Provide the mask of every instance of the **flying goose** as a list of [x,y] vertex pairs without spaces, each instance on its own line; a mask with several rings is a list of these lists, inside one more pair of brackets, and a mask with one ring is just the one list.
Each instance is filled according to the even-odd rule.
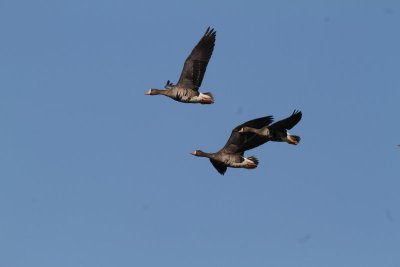
[[266,137],[269,141],[286,142],[290,144],[297,145],[300,141],[300,136],[293,135],[289,134],[287,130],[291,129],[301,120],[302,116],[302,112],[295,109],[291,116],[289,117],[274,123],[269,126],[268,125],[264,125],[261,127],[244,126],[238,131],[241,133],[254,133],[260,136]]
[[186,60],[180,77],[178,83],[175,85],[168,80],[165,86],[165,90],[155,89],[151,89],[144,94],[149,95],[165,95],[177,101],[187,103],[192,103],[211,104],[215,102],[213,96],[210,92],[204,93],[199,92],[200,87],[209,61],[213,52],[216,38],[216,33],[213,28],[208,27],[205,33]]
[[227,167],[253,169],[257,167],[258,163],[258,159],[254,156],[244,157],[244,152],[254,148],[268,141],[269,140],[264,137],[251,132],[239,133],[239,130],[244,127],[252,127],[259,128],[266,125],[269,125],[273,120],[272,116],[267,116],[246,122],[234,128],[227,142],[223,148],[217,152],[213,153],[207,153],[200,150],[196,150],[190,154],[200,157],[205,157],[209,158],[212,164],[220,174],[224,175],[227,169]]

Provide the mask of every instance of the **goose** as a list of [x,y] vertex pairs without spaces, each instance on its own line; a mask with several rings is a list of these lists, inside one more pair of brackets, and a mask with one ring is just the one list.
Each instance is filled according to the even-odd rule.
[[241,133],[254,133],[258,135],[266,138],[270,141],[282,142],[286,142],[293,145],[297,145],[300,141],[300,136],[295,135],[291,135],[287,130],[291,129],[301,120],[302,116],[302,112],[295,109],[292,115],[282,120],[278,121],[274,123],[269,126],[264,124],[261,128],[248,126],[247,125],[243,127],[238,131]]
[[179,102],[188,103],[193,103],[210,104],[214,103],[214,98],[211,92],[202,93],[198,91],[200,87],[209,61],[213,52],[216,38],[216,31],[212,28],[208,27],[205,33],[186,60],[184,66],[177,84],[173,84],[168,80],[165,86],[165,90],[157,89],[150,89],[144,94],[149,95],[164,95],[173,99]]
[[269,125],[273,120],[272,116],[267,116],[246,122],[234,128],[227,142],[223,148],[214,153],[207,153],[200,150],[196,150],[190,154],[200,157],[207,157],[215,168],[221,175],[225,174],[227,167],[253,169],[258,166],[258,159],[254,156],[244,157],[244,152],[254,148],[268,141],[265,137],[259,135],[251,132],[239,133],[239,130],[244,127],[250,127],[259,128],[265,125]]

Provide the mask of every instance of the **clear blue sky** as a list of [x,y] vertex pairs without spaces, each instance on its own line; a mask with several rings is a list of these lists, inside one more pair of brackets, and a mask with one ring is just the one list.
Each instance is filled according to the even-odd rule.
[[[400,266],[400,147],[399,103],[400,99],[400,3],[396,1],[200,1],[84,1],[3,1],[0,7],[0,266],[11,267],[193,266],[204,267],[273,266],[277,267]],[[290,115],[295,108],[303,111],[303,119],[291,132],[303,138],[298,146],[270,142],[245,154],[258,156],[260,163],[256,170],[229,169],[224,176],[219,175],[207,159],[194,157],[189,153],[197,148],[212,153],[224,145],[232,128],[247,120],[268,115],[280,119]],[[168,79],[176,83],[185,59],[209,25],[217,30],[216,46],[202,85],[202,91],[213,91],[216,101],[213,106],[181,104],[162,97],[145,97],[144,92],[152,87],[161,88]]]

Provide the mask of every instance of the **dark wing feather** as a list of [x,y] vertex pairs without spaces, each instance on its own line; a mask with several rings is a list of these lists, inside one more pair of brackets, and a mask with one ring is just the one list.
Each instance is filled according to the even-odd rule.
[[244,142],[241,148],[241,150],[245,151],[250,150],[259,146],[269,141],[269,140],[267,137],[259,135],[253,133],[252,136],[250,136],[246,142]]
[[245,127],[249,127],[259,129],[263,127],[268,125],[273,122],[273,116],[266,116],[264,117],[263,117],[251,120],[239,125],[232,130],[234,131],[238,131],[242,128]]
[[216,32],[212,28],[208,27],[205,33],[186,60],[177,85],[181,87],[189,88],[197,90],[201,85],[207,66],[213,52],[216,36]]
[[302,112],[295,109],[291,116],[282,120],[276,122],[269,127],[270,130],[287,130],[291,129],[301,120],[302,116]]
[[273,116],[265,116],[267,117],[258,118],[244,123],[234,128],[227,142],[223,148],[226,152],[230,153],[234,153],[243,152],[249,150],[258,146],[268,141],[268,139],[262,136],[252,133],[239,133],[238,131],[243,127],[261,128],[270,124],[273,120]]
[[218,161],[216,161],[212,159],[210,159],[210,161],[216,170],[223,176],[227,169],[227,166],[224,164]]

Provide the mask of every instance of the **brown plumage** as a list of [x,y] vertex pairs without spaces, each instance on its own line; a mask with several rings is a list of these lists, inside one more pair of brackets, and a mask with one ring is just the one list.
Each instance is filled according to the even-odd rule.
[[223,148],[214,153],[208,153],[198,150],[192,152],[192,155],[209,158],[212,164],[222,176],[226,171],[227,167],[252,169],[257,167],[258,163],[257,157],[253,156],[246,158],[244,156],[244,152],[260,145],[268,141],[267,139],[254,133],[249,132],[247,133],[239,133],[239,130],[244,127],[250,127],[259,128],[265,125],[269,125],[273,121],[272,116],[267,116],[246,122],[234,128],[227,142]]
[[290,144],[297,145],[300,141],[300,136],[294,135],[289,134],[287,130],[291,129],[301,120],[302,116],[302,112],[295,110],[292,115],[284,119],[274,123],[269,126],[264,124],[262,127],[256,127],[246,126],[241,128],[238,132],[245,133],[254,133],[262,137],[267,139],[267,141],[286,142]]
[[185,61],[178,83],[175,85],[168,80],[165,86],[165,90],[157,89],[151,89],[144,94],[149,95],[165,95],[179,102],[188,103],[193,103],[210,104],[214,103],[214,97],[210,92],[204,93],[199,92],[199,89],[202,83],[208,63],[212,55],[215,44],[216,36],[216,32],[213,28],[208,27],[205,33]]

